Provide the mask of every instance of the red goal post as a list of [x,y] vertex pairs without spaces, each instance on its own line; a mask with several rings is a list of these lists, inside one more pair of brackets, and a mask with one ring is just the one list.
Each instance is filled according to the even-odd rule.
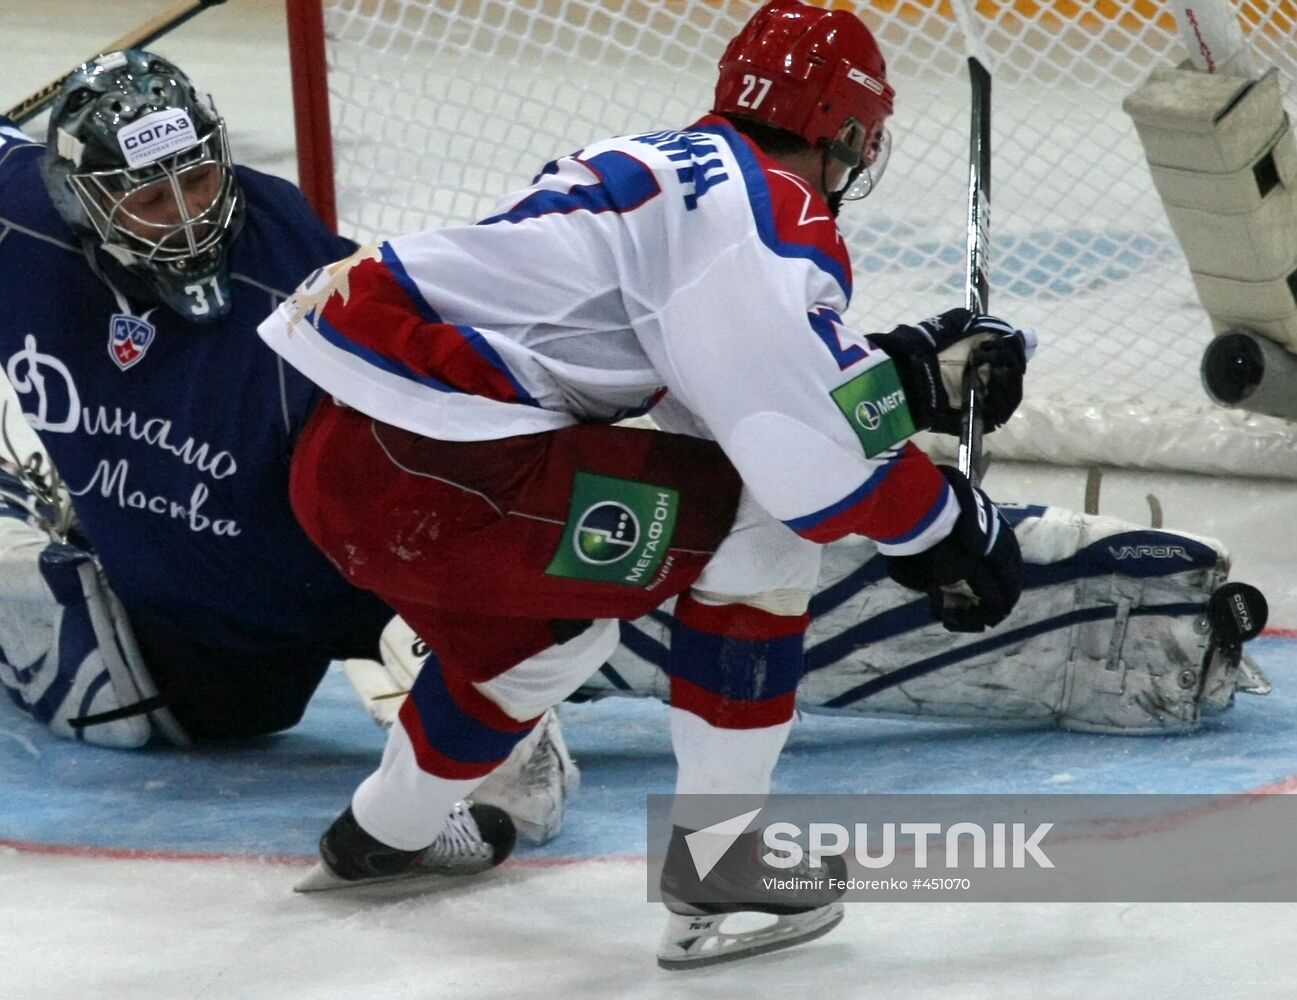
[[315,210],[333,230],[338,228],[334,173],[333,146],[329,105],[327,59],[322,0],[286,0],[288,41],[293,88],[293,102],[299,185]]
[[[990,271],[995,312],[1042,335],[1021,413],[985,444],[993,457],[1297,478],[1297,437],[1286,423],[1214,408],[1198,384],[1198,361],[1212,331],[1150,178],[1133,125],[1121,110],[1121,100],[1154,69],[1187,59],[1168,0],[825,0],[857,11],[877,36],[898,93],[889,174],[868,201],[845,207],[840,226],[852,250],[856,291],[849,321],[866,331],[921,317],[962,302],[968,103],[965,56],[977,54],[995,77],[994,170],[996,189]],[[363,240],[481,218],[548,160],[605,135],[687,125],[707,108],[717,55],[758,4],[753,0],[287,0],[301,184],[320,213],[347,235]],[[1260,61],[1280,68],[1289,115],[1297,112],[1297,0],[1202,0],[1232,4],[1248,44]]]

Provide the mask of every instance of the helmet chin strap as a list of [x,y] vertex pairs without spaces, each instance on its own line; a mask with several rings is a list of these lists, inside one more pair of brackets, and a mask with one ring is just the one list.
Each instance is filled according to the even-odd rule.
[[828,172],[831,159],[840,163],[845,162],[842,158],[834,153],[832,144],[821,147],[821,187],[832,216],[836,219],[839,215],[846,192],[850,190],[856,179],[865,168],[865,164],[861,162],[850,168],[840,188],[836,191],[829,191]]

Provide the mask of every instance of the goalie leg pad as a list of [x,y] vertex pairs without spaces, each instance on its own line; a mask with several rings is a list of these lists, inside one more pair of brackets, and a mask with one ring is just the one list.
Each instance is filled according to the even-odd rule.
[[146,744],[155,729],[170,742],[185,744],[185,734],[157,699],[157,691],[139,653],[128,620],[92,556],[72,545],[55,542],[8,505],[0,510],[0,681],[14,703],[59,736],[112,747],[133,748]]
[[904,598],[885,585],[861,591],[823,615],[820,623],[832,634],[813,652],[803,698],[811,705],[879,714],[1054,721],[1065,728],[1130,734],[1170,732],[1194,727],[1200,721],[1211,634],[1204,617],[1209,598],[1228,575],[1228,556],[1218,542],[1181,533],[1139,528],[1118,520],[1044,508],[1010,509],[1026,562],[1022,603],[995,634],[981,641],[939,636],[932,627],[910,626]]
[[[799,706],[885,716],[1054,722],[1066,728],[1131,734],[1172,732],[1196,727],[1203,714],[1228,707],[1239,684],[1264,691],[1239,664],[1239,651],[1217,643],[1207,614],[1209,601],[1228,576],[1228,555],[1218,542],[1183,533],[1143,529],[1119,520],[1051,508],[1003,506],[1022,545],[1027,581],[1019,607],[989,636],[957,637],[932,624],[923,601],[889,581],[870,541],[849,538],[826,547],[807,640],[807,672],[798,689]],[[662,616],[624,624],[626,639],[611,661],[581,690],[587,698],[630,693],[667,699],[669,622]]]

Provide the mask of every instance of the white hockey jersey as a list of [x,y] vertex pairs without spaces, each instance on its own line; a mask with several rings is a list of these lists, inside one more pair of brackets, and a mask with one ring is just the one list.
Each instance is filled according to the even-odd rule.
[[921,551],[950,532],[958,505],[938,471],[907,439],[914,431],[894,367],[885,354],[841,323],[852,290],[847,248],[822,197],[718,117],[706,117],[690,128],[609,139],[548,164],[531,184],[478,224],[394,238],[319,272],[259,328],[268,345],[339,400],[380,420],[434,439],[483,440],[550,430],[580,422],[610,422],[647,411],[666,396],[695,432],[718,441],[764,508],[808,539],[824,542],[854,532],[879,540],[891,554]]

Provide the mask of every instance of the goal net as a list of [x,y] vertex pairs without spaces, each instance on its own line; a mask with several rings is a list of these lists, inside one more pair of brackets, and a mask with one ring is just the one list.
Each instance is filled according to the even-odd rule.
[[[1121,100],[1154,69],[1187,59],[1166,0],[834,0],[857,11],[878,37],[897,96],[889,174],[869,200],[845,206],[839,223],[851,247],[856,280],[849,322],[860,331],[880,330],[963,303],[969,103],[965,56],[977,54],[993,74],[993,191],[990,262],[992,311],[1042,336],[1019,416],[985,442],[990,455],[1076,464],[1110,464],[1234,474],[1297,476],[1297,434],[1284,422],[1221,409],[1208,402],[1198,380],[1199,359],[1212,331],[1150,178],[1134,126],[1121,109]],[[688,125],[708,109],[719,52],[759,4],[721,0],[323,0],[329,118],[314,124],[331,140],[339,229],[359,241],[484,217],[502,196],[526,183],[545,161],[608,135]],[[1280,67],[1290,114],[1297,106],[1296,0],[1246,0],[1238,9],[1245,36],[1261,61]]]

